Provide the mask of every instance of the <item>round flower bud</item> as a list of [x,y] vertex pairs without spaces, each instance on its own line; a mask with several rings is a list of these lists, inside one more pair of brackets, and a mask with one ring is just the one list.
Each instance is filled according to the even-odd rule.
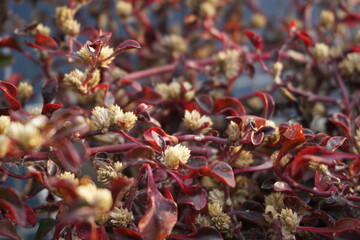
[[164,158],[165,164],[166,166],[172,169],[176,169],[179,167],[179,163],[182,162],[183,164],[187,163],[187,162],[190,157],[190,155],[191,151],[185,146],[178,144],[174,146],[171,146],[165,150],[164,154]]

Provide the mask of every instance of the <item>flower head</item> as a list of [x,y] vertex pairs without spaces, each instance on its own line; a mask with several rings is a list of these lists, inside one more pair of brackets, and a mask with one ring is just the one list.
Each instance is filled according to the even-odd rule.
[[227,50],[223,51],[217,53],[216,58],[217,65],[219,69],[220,72],[224,74],[226,78],[232,78],[238,75],[238,72],[240,68],[238,61],[240,56],[240,52],[236,50],[232,49]]
[[119,207],[121,208],[115,207],[113,211],[110,212],[110,222],[115,225],[118,226],[122,227],[126,227],[128,226],[130,222],[134,220],[134,217],[132,213],[125,208]]
[[20,82],[18,86],[18,93],[17,97],[21,100],[26,100],[31,97],[34,93],[34,91],[33,86],[26,82]]
[[75,15],[74,9],[69,8],[66,6],[60,6],[62,7],[57,7],[55,13],[55,21],[56,23],[67,35],[74,36],[78,35],[80,31],[80,24],[75,20],[74,19],[74,13]]
[[[108,68],[111,63],[114,59],[116,57],[109,57],[114,53],[114,49],[108,46],[103,46],[100,51],[98,59],[99,67]],[[88,46],[83,46],[77,53],[80,57],[83,62],[87,64],[91,64],[92,62],[92,56],[91,56],[87,47]]]
[[6,116],[0,116],[0,134],[5,134],[7,133],[7,129],[10,124],[11,120],[10,121],[10,117]]
[[127,18],[132,13],[133,9],[133,7],[131,3],[130,2],[119,0],[116,4],[116,11],[120,17],[121,18]]
[[242,150],[241,153],[238,153],[238,152],[241,148],[241,146],[236,146],[232,152],[234,155],[238,155],[237,156],[235,160],[233,165],[238,168],[241,168],[246,167],[253,163],[253,156],[251,152],[250,151]]
[[182,162],[184,164],[187,162],[190,157],[190,155],[191,151],[185,146],[178,144],[174,146],[171,146],[165,150],[164,154],[164,158],[165,164],[166,166],[172,169],[176,169],[179,167],[179,163]]
[[194,110],[190,112],[187,110],[185,110],[185,115],[183,120],[185,127],[192,131],[202,133],[200,134],[204,134],[210,131],[213,123],[211,119],[207,116],[201,116],[199,112],[196,110]]
[[103,184],[106,185],[110,184],[112,180],[116,178],[118,175],[115,169],[110,165],[103,165],[105,166],[100,166],[97,171],[97,180]]
[[96,129],[110,128],[110,119],[108,109],[103,107],[96,106],[92,111],[92,115],[90,118],[92,123]]
[[77,186],[76,191],[80,197],[86,201],[89,205],[93,206],[98,210],[102,212],[107,211],[110,209],[113,203],[111,193],[108,189],[102,188],[98,188],[92,183],[88,183],[88,184]]
[[8,128],[8,136],[9,136],[14,139],[20,144],[22,148],[29,151],[34,150],[40,147],[43,141],[43,138],[39,130],[35,125],[29,124],[23,125],[22,123],[16,122],[11,122]]
[[329,49],[328,45],[327,45],[323,43],[318,43],[310,50],[316,60],[320,61],[324,61],[329,55]]

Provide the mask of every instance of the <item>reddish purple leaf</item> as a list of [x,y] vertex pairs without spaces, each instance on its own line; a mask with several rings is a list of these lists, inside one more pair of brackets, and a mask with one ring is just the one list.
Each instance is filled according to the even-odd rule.
[[329,119],[329,121],[341,128],[347,138],[351,138],[350,123],[350,119],[349,121],[348,117],[341,113],[334,113]]
[[135,231],[128,228],[123,228],[119,227],[115,229],[114,230],[114,240],[142,240],[140,233]]
[[118,199],[120,201],[126,192],[128,192],[128,191],[133,183],[133,179],[129,179],[128,177],[124,176],[119,176],[119,177],[113,180],[112,179],[110,190],[111,190],[113,202],[116,203]]
[[0,48],[2,48],[7,47],[20,52],[24,52],[23,51],[19,45],[14,37],[10,36],[2,38],[0,40]]
[[159,104],[162,100],[162,95],[154,91],[153,88],[147,87],[149,86],[144,86],[141,92],[136,93],[134,96],[138,101],[146,104],[153,105]]
[[225,113],[234,116],[245,114],[245,109],[241,103],[240,102],[240,101],[235,98],[231,97],[226,97],[216,100],[216,101],[213,108],[213,112],[214,114]]
[[184,189],[182,189],[178,196],[177,201],[178,204],[189,204],[193,206],[194,206],[195,210],[199,211],[205,207],[207,202],[207,195],[205,190],[199,185],[195,185],[193,186],[187,187]]
[[17,88],[12,84],[7,82],[1,81],[0,82],[0,91],[2,91],[7,100],[8,100],[10,104],[13,109],[17,109],[21,108],[21,104],[20,103],[16,98],[17,94]]
[[347,139],[346,137],[338,136],[333,136],[335,137],[331,137],[327,140],[325,148],[330,151],[334,151],[341,146],[342,146]]
[[360,231],[356,230],[351,230],[345,229],[347,230],[338,231],[333,234],[333,240],[359,240],[360,238]]
[[[213,98],[210,96],[206,94],[202,94],[204,95],[197,96],[195,97],[195,101],[199,108],[204,112],[208,114],[210,114],[212,111],[214,105]],[[198,109],[189,108],[191,109],[187,108],[185,109],[190,111],[192,110],[196,110]]]
[[82,141],[80,140],[76,141],[74,140],[72,141],[68,139],[65,138],[58,142],[55,142],[51,145],[56,149],[55,153],[57,157],[58,161],[59,164],[65,169],[72,172],[77,172],[81,164],[86,158],[86,147]]
[[0,222],[0,235],[5,236],[11,239],[16,240],[20,240],[22,239],[18,234],[16,230],[16,228],[14,224],[8,219],[1,219]]
[[147,164],[146,166],[148,175],[148,187],[147,192],[149,200],[149,204],[146,214],[139,220],[138,227],[142,237],[145,240],[154,240],[152,239],[163,240],[170,234],[172,229],[176,225],[178,215],[177,210],[177,204],[173,201],[163,197],[157,188],[153,176],[151,167]]
[[281,181],[277,181],[279,182],[274,183],[274,190],[278,192],[284,192],[290,194],[294,194],[294,192],[291,188],[288,183]]
[[26,209],[25,205],[21,199],[19,195],[13,188],[9,187],[0,187],[0,208],[6,213],[3,215],[9,218],[13,221],[19,224],[20,226],[25,227],[27,226],[26,217],[27,210]]
[[55,40],[51,37],[44,34],[38,33],[37,33],[35,37],[35,44],[36,44],[43,48],[48,50],[49,51],[57,51],[58,49],[58,45]]
[[163,150],[165,146],[175,142],[176,140],[175,138],[165,133],[161,128],[154,127],[145,131],[144,136],[145,140],[147,140],[149,144],[156,148],[158,150]]
[[50,115],[55,111],[63,107],[63,104],[59,102],[55,102],[57,103],[48,103],[43,106],[41,114],[48,115]]
[[114,54],[118,54],[126,50],[131,49],[135,49],[133,48],[137,49],[141,48],[140,44],[137,41],[133,40],[126,40],[122,42],[116,47],[116,48],[114,52]]
[[253,32],[248,30],[244,30],[243,32],[247,37],[255,48],[258,50],[262,50],[263,46],[263,40],[261,36]]
[[203,170],[208,176],[213,177],[224,183],[233,188],[234,188],[236,184],[233,171],[230,165],[226,163],[221,161],[217,161],[209,165]]
[[272,116],[274,112],[275,104],[273,99],[271,95],[267,93],[260,92],[256,92],[257,95],[261,100],[263,104],[264,110],[264,118],[266,119],[270,119]]
[[44,104],[50,103],[56,96],[58,91],[58,80],[55,78],[49,78],[45,83],[42,88],[42,94],[44,102]]
[[170,235],[171,239],[191,240],[210,240],[208,239],[215,240],[222,240],[223,238],[220,233],[216,228],[207,226],[205,227],[201,227],[199,228],[194,232],[190,234],[186,235],[178,235],[174,234]]

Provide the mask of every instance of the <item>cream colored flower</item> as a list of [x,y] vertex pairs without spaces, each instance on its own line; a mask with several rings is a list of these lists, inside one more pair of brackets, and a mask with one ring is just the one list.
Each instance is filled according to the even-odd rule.
[[211,226],[212,222],[210,218],[208,216],[204,215],[198,214],[195,220],[195,223],[200,225],[201,226]]
[[[108,68],[111,63],[114,59],[116,57],[109,57],[114,53],[114,49],[108,46],[104,46],[101,50],[98,59],[98,67]],[[85,46],[84,46],[76,53],[79,55],[83,62],[87,64],[91,64],[92,62],[92,57],[89,52],[88,48]]]
[[210,215],[210,216],[214,217],[212,216],[217,216],[221,214],[223,210],[223,208],[221,204],[217,202],[213,202],[208,204],[208,211]]
[[164,36],[161,42],[161,45],[173,52],[178,53],[185,52],[186,50],[186,44],[184,40],[181,36],[174,34]]
[[114,164],[114,168],[116,172],[120,172],[122,170],[123,166],[122,162],[116,161]]
[[[282,157],[280,161],[279,166],[281,167],[285,166],[289,161],[289,159],[286,155]],[[278,156],[279,152],[280,151],[274,151],[270,157],[270,159],[274,164]]]
[[205,1],[200,6],[200,8],[199,13],[201,17],[208,18],[213,18],[216,14],[216,5],[211,2]]
[[220,231],[224,231],[229,229],[230,227],[231,221],[230,216],[225,213],[222,212],[222,213],[216,216],[214,216],[210,219],[214,222],[215,227],[219,229]]
[[239,152],[241,148],[241,146],[238,146],[233,149],[232,154],[234,155],[238,154],[236,158],[233,164],[234,167],[241,168],[246,167],[252,164],[254,160],[253,161],[253,156],[251,152],[250,151],[242,150],[240,154],[237,153]]
[[194,111],[190,112],[187,110],[185,110],[185,115],[183,120],[185,127],[192,131],[197,132],[201,133],[199,134],[204,134],[210,131],[213,124],[212,119],[207,116],[201,116],[199,112],[196,110],[192,110]]
[[18,142],[21,146],[23,148],[28,151],[31,151],[39,148],[43,142],[43,138],[38,128],[30,124],[28,124],[24,125],[18,122],[11,122],[8,128],[8,136],[12,138]]
[[239,61],[240,56],[240,52],[234,49],[227,49],[229,50],[221,51],[216,54],[216,58],[217,66],[219,70],[220,73],[224,74],[226,78],[232,78],[237,76],[240,68]]
[[326,28],[333,26],[335,20],[335,16],[333,12],[326,10],[322,10],[320,15],[319,24],[320,25]]
[[172,169],[176,169],[180,166],[179,165],[180,162],[184,164],[187,163],[187,162],[190,157],[191,150],[187,148],[187,147],[180,144],[176,144],[178,145],[168,147],[165,151],[164,154],[164,161],[166,166]]
[[75,20],[74,19],[74,13],[75,15],[74,9],[69,8],[66,6],[60,6],[62,7],[57,7],[55,10],[55,21],[58,26],[63,30],[65,34],[72,36],[76,36],[79,34],[80,30],[80,24]]
[[48,28],[50,27],[44,25],[41,23],[40,23],[36,25],[35,30],[34,28],[31,32],[32,35],[36,35],[38,33],[43,34],[49,36],[51,33],[51,28]]
[[327,45],[323,43],[316,43],[315,46],[310,49],[310,51],[313,55],[316,60],[319,61],[324,61],[327,57],[328,59],[329,53],[329,49],[328,45]]
[[299,223],[301,219],[297,214],[297,213],[288,208],[286,208],[281,210],[281,213],[279,217],[282,225],[282,231],[283,235],[287,236],[296,231],[296,229],[299,225]]
[[0,158],[4,157],[7,153],[9,149],[10,145],[10,139],[6,136],[4,135],[0,135]]
[[90,205],[96,207],[96,209],[102,212],[106,212],[106,211],[110,210],[111,207],[113,203],[111,192],[107,189],[101,188],[97,188],[96,185],[95,185],[91,183],[87,183],[89,184],[77,186],[76,190],[77,194],[82,198]]
[[120,17],[121,18],[127,18],[132,13],[133,9],[132,3],[120,0],[116,3],[116,11]]
[[78,185],[79,183],[79,179],[75,177],[75,174],[70,172],[65,171],[64,173],[59,174],[58,178],[68,181],[74,184],[74,185]]
[[360,53],[348,53],[345,58],[340,62],[338,66],[340,70],[343,75],[351,75],[360,72]]
[[279,211],[284,208],[285,208],[284,201],[285,195],[283,193],[279,192],[274,192],[276,193],[272,193],[266,196],[265,197],[265,204],[266,206],[270,205],[274,206],[274,208],[278,211]]
[[103,165],[105,166],[100,166],[98,170],[97,171],[97,180],[103,184],[106,185],[110,184],[112,180],[116,178],[118,175],[115,169],[110,165]]
[[11,120],[10,121],[10,117],[6,116],[0,116],[0,134],[5,134],[7,133],[7,129],[10,124]]
[[278,61],[274,63],[272,67],[273,77],[274,75],[274,81],[276,84],[280,84],[281,83],[281,79],[280,77],[282,73],[283,69],[283,64],[280,62]]
[[117,226],[123,227],[127,227],[134,219],[133,213],[128,211],[126,208],[122,208],[115,207],[113,211],[111,211],[109,215],[110,215],[111,220],[110,221],[111,223]]
[[100,129],[109,128],[111,123],[109,113],[107,108],[96,106],[92,111],[92,115],[90,118],[92,124],[96,129]]
[[74,70],[67,74],[65,74],[63,81],[68,84],[75,89],[82,93],[87,93],[87,89],[86,86],[82,86],[83,81],[85,81],[87,74],[77,69]]
[[216,188],[215,188],[210,191],[209,190],[208,197],[209,201],[215,203],[219,203],[222,207],[224,204],[224,192]]
[[137,119],[136,115],[132,112],[126,112],[124,113],[122,109],[117,105],[110,105],[109,108],[109,114],[111,125],[116,126],[121,129],[128,130],[130,130],[135,124],[137,120]]
[[33,96],[34,92],[33,86],[26,82],[20,82],[18,86],[18,93],[17,97],[21,100],[26,100]]
[[229,138],[229,140],[234,141],[235,141],[239,140],[240,136],[240,128],[238,124],[232,121],[231,121],[226,131]]

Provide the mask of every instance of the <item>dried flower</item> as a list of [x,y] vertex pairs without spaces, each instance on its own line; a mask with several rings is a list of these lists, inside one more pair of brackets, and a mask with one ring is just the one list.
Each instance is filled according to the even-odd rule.
[[80,30],[80,24],[75,20],[74,19],[74,15],[75,13],[73,9],[69,8],[66,6],[60,6],[62,7],[57,7],[55,13],[55,21],[58,26],[63,30],[65,34],[72,36],[76,36],[79,34]]
[[6,116],[0,116],[0,134],[5,134],[7,133],[7,129],[10,124],[11,120],[10,121],[10,117]]
[[103,165],[105,166],[100,166],[98,170],[97,171],[97,180],[103,184],[106,185],[110,184],[112,180],[116,178],[118,175],[116,171],[112,166],[108,165]]
[[220,205],[224,205],[224,192],[216,188],[215,188],[210,191],[209,190],[208,197],[209,201],[215,203],[219,203]]
[[227,133],[228,136],[231,141],[235,141],[239,140],[240,136],[240,128],[238,124],[232,121],[231,121],[229,125],[228,124]]
[[4,157],[7,153],[9,149],[10,143],[10,139],[6,136],[4,135],[0,135],[0,158]]
[[174,34],[164,36],[161,42],[161,45],[173,52],[175,53],[179,53],[187,51],[186,50],[186,45],[184,40],[181,36]]
[[265,204],[266,206],[270,205],[274,206],[274,208],[278,211],[284,208],[285,207],[284,202],[285,195],[283,193],[279,192],[274,192],[276,193],[272,193],[266,196],[265,197]]
[[109,113],[107,108],[96,106],[92,111],[92,116],[90,117],[92,125],[97,129],[105,129],[110,127],[110,118]]
[[127,18],[132,13],[133,9],[132,3],[124,1],[121,0],[116,3],[116,12],[119,14],[120,18]]
[[30,124],[28,124],[24,125],[18,122],[11,122],[8,128],[8,136],[12,138],[18,142],[21,146],[23,148],[28,151],[31,151],[36,149],[40,147],[43,141],[43,138],[38,128]]
[[219,70],[220,73],[224,74],[226,78],[232,78],[238,75],[238,72],[240,68],[239,63],[240,52],[234,49],[227,49],[229,50],[221,51],[216,54],[216,58],[217,66]]
[[191,150],[187,148],[187,147],[180,144],[176,144],[178,145],[168,147],[165,151],[164,153],[164,157],[165,165],[170,168],[173,169],[177,169],[179,166],[179,162],[183,163],[183,164],[187,163],[187,162],[190,157]]
[[247,167],[248,166],[252,164],[254,160],[253,161],[253,156],[251,152],[244,150],[243,149],[239,155],[238,151],[239,152],[241,148],[241,146],[238,146],[234,148],[232,152],[233,155],[238,154],[234,162],[233,166],[239,168]]
[[33,86],[26,82],[20,82],[18,86],[18,93],[17,97],[21,100],[26,100],[31,97],[34,93],[34,91]]
[[296,229],[299,225],[301,218],[298,217],[297,213],[292,210],[288,208],[284,208],[286,209],[282,209],[279,218],[282,225],[282,233],[284,236],[289,238],[296,230]]
[[[115,57],[109,57],[114,53],[114,49],[108,46],[103,46],[100,51],[100,53],[98,59],[98,67],[108,68],[112,61],[113,61]],[[83,46],[77,53],[85,64],[91,64],[93,59],[89,52],[88,48],[85,46]]]
[[84,199],[86,202],[92,206],[96,207],[96,209],[102,212],[107,211],[110,209],[113,203],[111,192],[107,189],[102,188],[98,188],[92,183],[88,183],[88,184],[77,186],[76,191],[80,197]]
[[326,10],[322,10],[320,15],[319,24],[325,28],[329,28],[329,27],[333,26],[335,20],[335,16],[333,12]]
[[201,116],[199,112],[196,110],[192,110],[194,111],[190,112],[187,110],[185,110],[185,115],[183,120],[185,127],[192,131],[202,133],[200,134],[204,134],[210,131],[213,123],[211,119],[207,116]]
[[217,202],[213,202],[208,204],[208,211],[211,217],[212,216],[216,216],[221,214],[223,209],[222,205]]
[[[170,84],[162,83],[157,84],[155,87],[155,91],[161,95],[164,100],[176,100],[180,99],[181,95],[181,86],[179,82],[171,82]],[[183,82],[183,86],[185,91],[184,97],[186,100],[190,100],[194,97],[194,92],[189,90],[193,89],[192,88],[192,85],[188,82]]]
[[[87,72],[86,73],[81,71],[77,69],[75,69],[69,73],[64,75],[64,82],[68,84],[73,88],[79,92],[84,94],[88,93],[88,89],[98,84],[100,80],[100,71],[97,69],[91,73]],[[82,84],[85,80],[87,81],[86,85]]]
[[250,26],[254,28],[261,28],[265,27],[267,23],[267,19],[266,18],[263,14],[257,13],[256,13],[252,15],[250,22]]
[[315,46],[310,49],[310,50],[314,57],[317,61],[324,61],[329,55],[329,49],[328,45],[327,45],[323,43],[316,43]]
[[222,213],[216,216],[214,216],[210,219],[214,222],[216,228],[217,228],[222,231],[227,230],[230,228],[231,221],[230,216],[225,213],[222,212]]
[[132,212],[128,211],[128,209],[120,207],[121,208],[115,207],[113,211],[111,211],[109,215],[110,215],[111,220],[110,221],[111,223],[117,226],[123,227],[127,227],[128,226],[130,222],[134,220],[134,217]]
[[201,226],[210,226],[212,225],[212,221],[211,220],[208,216],[204,215],[198,214],[195,220],[195,223],[200,225]]

